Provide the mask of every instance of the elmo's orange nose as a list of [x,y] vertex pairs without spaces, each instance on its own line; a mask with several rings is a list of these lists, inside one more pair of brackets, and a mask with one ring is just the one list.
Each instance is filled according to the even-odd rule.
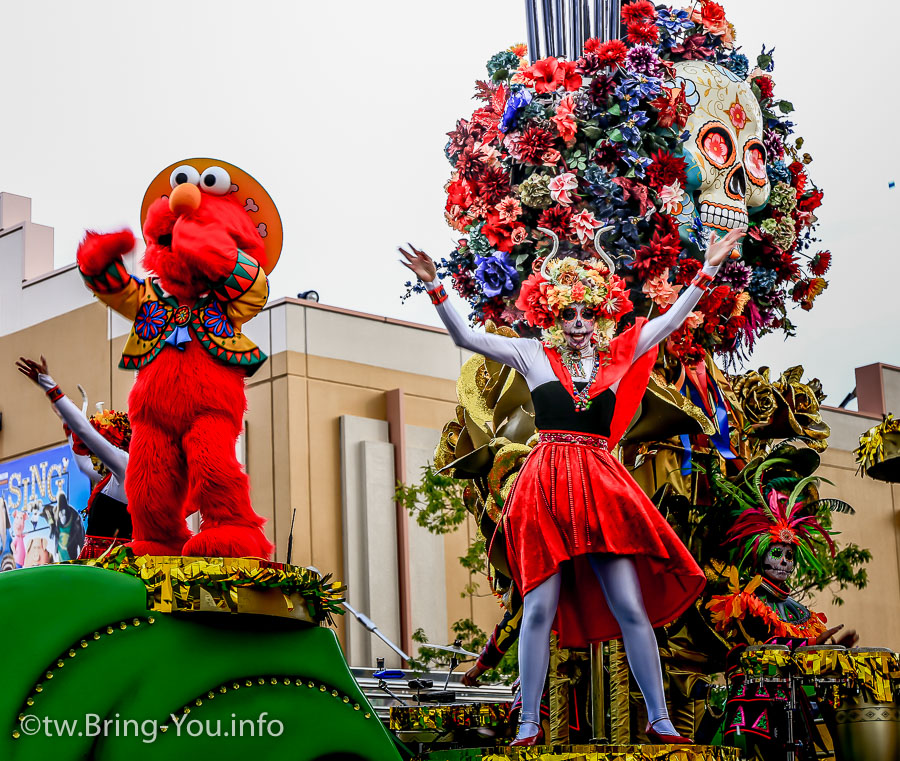
[[169,198],[170,210],[177,215],[188,213],[199,208],[201,201],[201,192],[197,186],[189,182],[177,185],[173,190]]

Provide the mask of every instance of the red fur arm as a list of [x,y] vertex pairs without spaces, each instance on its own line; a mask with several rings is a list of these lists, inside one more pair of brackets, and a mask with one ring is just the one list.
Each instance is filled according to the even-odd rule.
[[88,230],[77,251],[77,262],[80,270],[84,275],[95,277],[99,275],[111,265],[134,248],[135,242],[133,233],[127,229],[111,233],[99,233]]

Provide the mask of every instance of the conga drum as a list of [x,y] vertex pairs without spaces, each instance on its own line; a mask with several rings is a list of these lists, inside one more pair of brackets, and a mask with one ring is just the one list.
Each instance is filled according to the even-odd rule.
[[824,686],[849,685],[849,677],[845,674],[848,664],[848,651],[846,647],[838,645],[815,645],[798,647],[794,650],[793,659],[797,674],[804,685],[812,687],[816,690],[817,696],[822,697],[819,687]]
[[793,668],[793,663],[790,650],[786,645],[768,644],[747,647],[740,656],[740,662],[747,681],[752,683],[777,684],[784,684],[788,682]]
[[881,761],[900,758],[900,709],[898,705],[898,679],[900,675],[900,662],[895,652],[884,648],[852,648],[847,653],[843,670],[848,686],[840,688],[838,697],[825,712],[826,722],[834,741],[836,761]]
[[486,738],[505,737],[511,734],[514,727],[510,719],[512,704],[508,702],[479,702],[454,704],[427,704],[408,706],[391,706],[389,727],[401,741],[409,743],[448,743],[468,747],[475,741]]

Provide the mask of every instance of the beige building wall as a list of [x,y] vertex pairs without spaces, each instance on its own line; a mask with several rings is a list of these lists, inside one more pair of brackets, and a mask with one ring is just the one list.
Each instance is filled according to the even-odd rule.
[[[245,330],[271,357],[247,383],[248,409],[243,443],[255,510],[267,519],[266,531],[276,546],[276,560],[285,561],[292,513],[295,509],[292,563],[313,566],[340,579],[355,575],[368,587],[363,597],[380,611],[376,621],[386,632],[399,630],[399,609],[387,603],[383,587],[397,582],[379,569],[396,567],[397,541],[390,542],[390,499],[395,451],[387,433],[387,393],[401,388],[407,436],[407,480],[415,479],[429,447],[456,409],[455,382],[466,354],[452,345],[445,331],[292,299],[273,301]],[[16,357],[45,355],[61,388],[78,402],[77,383],[84,386],[92,402],[101,401],[116,409],[125,409],[134,374],[116,368],[129,324],[92,299],[72,266],[52,272],[52,229],[31,224],[29,199],[0,193],[0,264],[7,276],[0,280],[0,462],[64,443],[62,429],[43,394],[14,370]],[[868,590],[844,593],[845,606],[834,607],[826,590],[813,606],[826,612],[830,621],[858,628],[864,645],[886,645],[900,651],[900,492],[897,487],[859,478],[850,452],[862,431],[879,421],[887,401],[900,400],[900,370],[883,364],[860,369],[860,413],[829,409],[825,414],[834,431],[832,446],[823,457],[822,475],[835,483],[824,492],[854,504],[856,516],[835,516],[842,541],[853,541],[873,552]],[[436,541],[411,525],[412,541],[430,549],[411,556],[414,625],[423,625],[432,641],[451,641],[450,623],[469,616],[488,631],[501,615],[491,594],[468,600],[459,595],[469,578],[458,562],[475,530],[470,522],[457,531]],[[369,637],[347,616],[337,624],[353,665],[368,666],[381,649],[364,645]],[[382,539],[345,549],[346,534],[367,529]],[[364,591],[349,589],[349,601]]]

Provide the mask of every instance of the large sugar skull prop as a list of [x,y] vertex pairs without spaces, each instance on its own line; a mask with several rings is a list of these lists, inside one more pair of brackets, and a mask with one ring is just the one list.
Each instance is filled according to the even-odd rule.
[[678,220],[686,227],[698,216],[706,231],[724,231],[747,224],[750,211],[766,204],[771,190],[766,170],[766,153],[763,141],[763,123],[761,110],[749,84],[730,71],[716,64],[694,60],[675,63],[679,84],[684,87],[686,99],[693,109],[685,127],[691,134],[684,146],[684,155],[688,165],[686,202]]
[[796,560],[794,545],[787,543],[771,543],[762,562],[762,571],[765,577],[778,585],[783,585],[793,572],[795,568]]

